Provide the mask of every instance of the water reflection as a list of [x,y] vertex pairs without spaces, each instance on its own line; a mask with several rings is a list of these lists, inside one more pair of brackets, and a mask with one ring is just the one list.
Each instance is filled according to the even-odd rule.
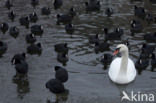
[[[127,89],[126,89],[128,86],[128,84],[123,85],[117,84],[113,82],[110,80],[111,84],[115,86],[115,88],[116,86],[120,94],[120,100],[121,100],[123,96],[123,92],[126,92],[127,94]],[[134,81],[133,80],[133,82],[134,82]]]
[[104,65],[103,68],[103,70],[107,70],[109,66],[108,65]]
[[28,77],[27,79],[27,75],[23,75],[17,74],[13,77],[13,80],[12,78],[13,83],[17,84],[17,90],[18,96],[20,99],[24,99],[23,98],[25,95],[26,94],[30,91]]
[[66,92],[60,94],[56,94],[56,98],[54,102],[53,102],[49,100],[47,100],[47,103],[64,103],[68,100],[69,90],[64,91]]
[[67,54],[63,53],[58,53],[57,58],[58,62],[60,62],[63,66],[67,66],[66,65],[69,59],[68,58]]

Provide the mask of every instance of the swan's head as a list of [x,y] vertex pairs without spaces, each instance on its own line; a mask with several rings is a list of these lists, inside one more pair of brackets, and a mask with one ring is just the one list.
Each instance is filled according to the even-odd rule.
[[124,53],[128,52],[128,47],[124,44],[121,44],[117,45],[116,49],[113,54],[114,55],[118,54],[119,53],[123,54]]

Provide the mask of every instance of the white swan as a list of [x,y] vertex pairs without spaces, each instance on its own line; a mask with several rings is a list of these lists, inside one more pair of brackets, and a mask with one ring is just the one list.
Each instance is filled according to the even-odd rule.
[[118,57],[113,60],[110,66],[108,73],[109,76],[112,81],[118,84],[127,84],[131,82],[135,79],[136,75],[136,71],[133,61],[129,58],[127,57],[129,57],[128,48],[127,46],[123,44],[119,44],[116,49],[114,53],[114,55],[115,55],[120,52],[122,56],[123,57]]

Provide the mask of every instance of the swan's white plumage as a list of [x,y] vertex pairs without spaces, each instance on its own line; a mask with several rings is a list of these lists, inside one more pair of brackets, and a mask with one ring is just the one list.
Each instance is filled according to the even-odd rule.
[[[127,56],[128,61],[127,59],[127,68],[123,68],[121,69],[125,69],[127,71],[125,72],[121,72],[120,71],[121,67],[120,67],[122,63],[121,64],[122,58],[120,57],[118,57],[114,59],[110,65],[110,67],[108,73],[109,76],[112,81],[118,84],[127,84],[131,82],[135,79],[136,75],[136,71],[133,61],[129,58]],[[120,73],[120,74],[119,76],[119,71]]]
[[[110,66],[109,71],[108,73],[111,80],[116,83],[121,84],[126,84],[134,80],[136,75],[136,70],[133,62],[130,58],[128,59],[127,74],[127,81],[123,81],[122,83],[118,83],[120,82],[117,80],[118,75],[120,70],[121,58],[115,58],[112,62]],[[123,80],[119,81],[121,82]]]

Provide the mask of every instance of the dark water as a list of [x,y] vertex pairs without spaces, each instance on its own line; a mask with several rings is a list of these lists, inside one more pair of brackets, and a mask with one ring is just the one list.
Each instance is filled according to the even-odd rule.
[[[156,24],[148,24],[142,20],[144,27],[143,33],[138,33],[137,35],[131,36],[130,31],[130,20],[137,17],[133,17],[133,6],[135,5],[144,6],[148,11],[153,13],[156,17],[156,6],[148,2],[148,0],[144,0],[144,2],[132,2],[129,0],[101,0],[101,12],[86,13],[84,2],[86,1],[80,0],[64,0],[64,4],[62,8],[58,10],[53,10],[52,0],[40,0],[40,4],[35,10],[39,16],[39,21],[36,23],[43,25],[44,29],[44,33],[42,38],[38,37],[38,41],[42,43],[43,47],[43,51],[41,56],[33,55],[35,56],[27,55],[27,61],[29,65],[29,71],[28,76],[22,79],[22,80],[15,76],[16,73],[14,68],[11,64],[10,61],[13,55],[17,53],[25,52],[27,45],[24,38],[26,34],[30,33],[30,30],[27,29],[19,24],[18,19],[22,16],[30,14],[34,11],[30,4],[30,0],[14,0],[14,5],[13,10],[17,13],[16,22],[12,22],[8,19],[7,15],[8,11],[4,6],[4,0],[0,0],[0,23],[5,22],[9,23],[9,26],[16,26],[20,29],[20,33],[19,38],[15,39],[9,36],[8,32],[3,36],[1,32],[0,40],[7,42],[9,47],[6,53],[0,60],[0,103],[119,103],[120,101],[122,88],[126,89],[127,92],[136,91],[156,93],[156,73],[150,71],[151,65],[142,74],[137,76],[135,81],[125,87],[117,86],[110,81],[107,74],[108,70],[103,70],[103,65],[99,62],[99,58],[103,55],[103,53],[95,54],[93,46],[88,43],[88,35],[99,33],[102,39],[104,35],[103,30],[104,27],[109,27],[111,30],[118,26],[124,29],[125,34],[122,37],[122,41],[117,40],[110,42],[111,48],[107,53],[112,53],[117,44],[129,38],[130,46],[130,56],[135,62],[138,57],[140,52],[139,51],[143,42],[144,42],[143,37],[144,32],[153,32],[156,28]],[[69,61],[65,67],[69,72],[69,79],[65,86],[68,92],[64,94],[58,95],[51,93],[45,88],[45,84],[49,79],[54,78],[54,71],[53,67],[56,65],[63,65],[56,61],[56,51],[55,53],[53,46],[58,43],[62,43],[63,42],[67,42],[70,48],[69,55]],[[74,19],[73,23],[76,29],[76,30],[72,37],[68,34],[66,34],[63,25],[56,25],[56,13],[66,13],[71,6],[74,6],[77,12],[77,15]],[[51,15],[47,16],[42,16],[40,10],[44,6],[49,6],[51,9]],[[115,12],[111,18],[107,18],[104,12],[106,7],[112,7]]]

